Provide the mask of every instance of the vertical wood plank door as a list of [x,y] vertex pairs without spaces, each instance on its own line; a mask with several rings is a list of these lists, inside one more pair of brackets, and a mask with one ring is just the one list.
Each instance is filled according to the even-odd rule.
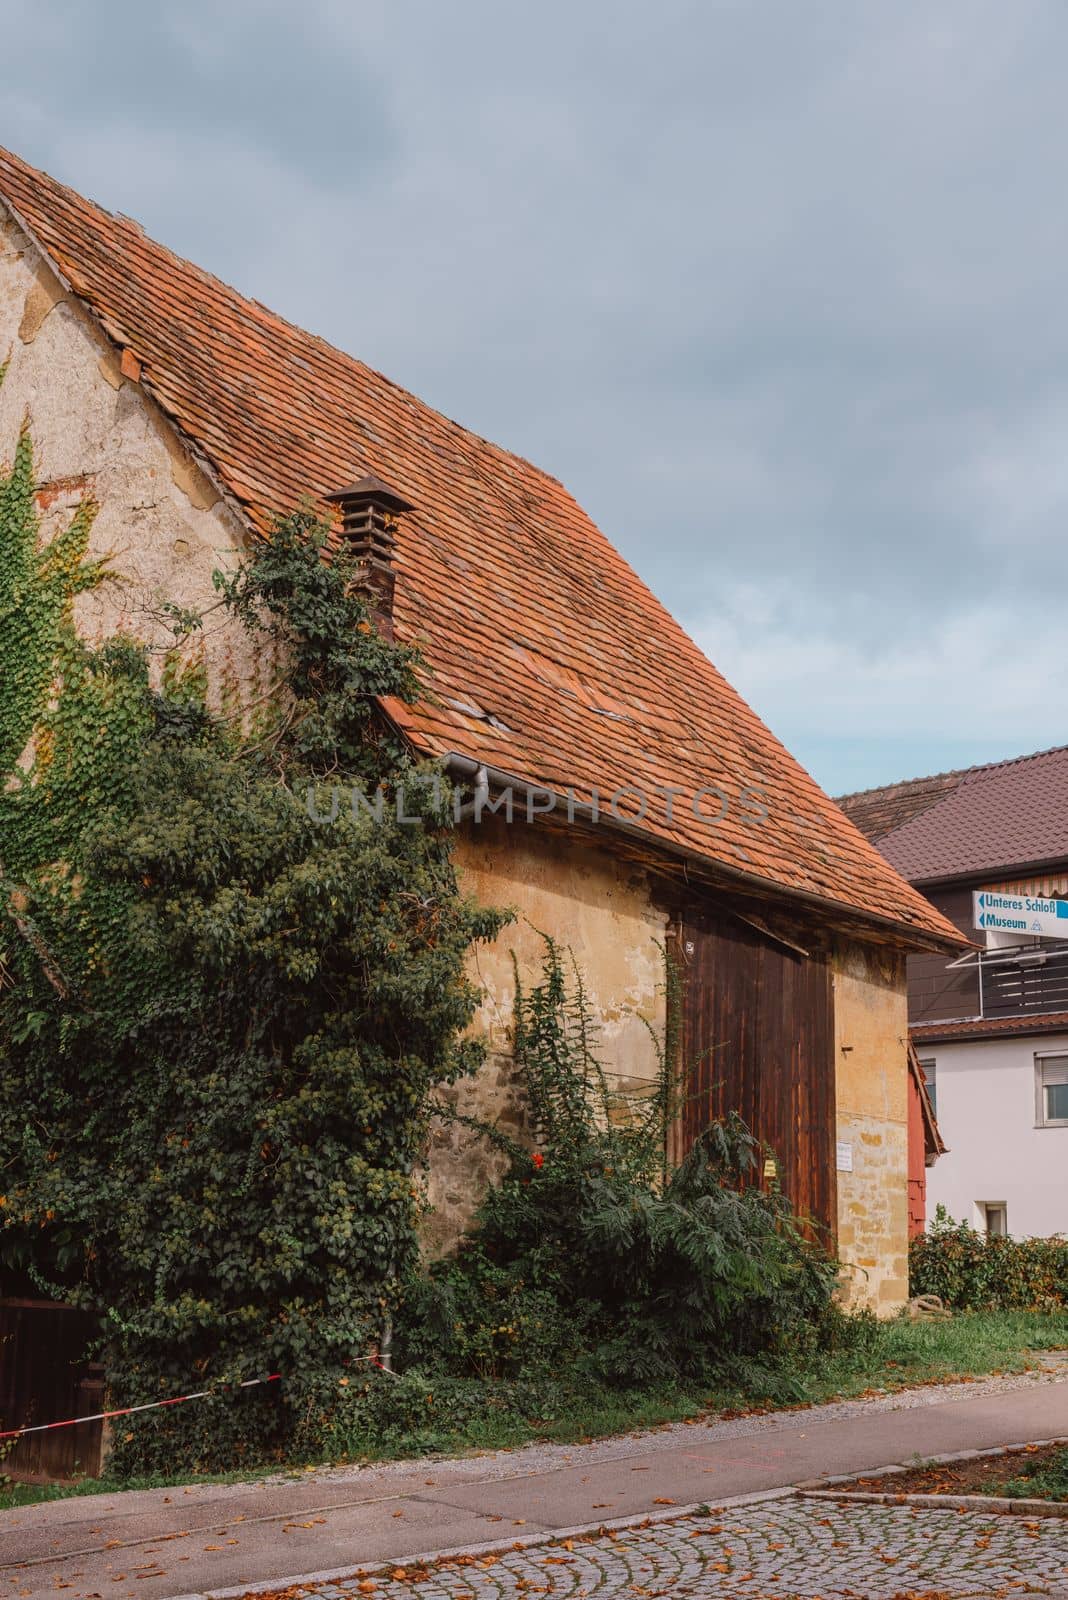
[[[97,1328],[91,1316],[58,1304],[0,1301],[0,1429],[17,1428],[89,1415],[101,1409],[104,1384],[90,1376],[84,1354]],[[0,1463],[0,1470],[17,1479],[66,1482],[84,1474],[99,1474],[103,1425],[96,1423],[31,1434],[18,1441]]]
[[686,1088],[680,1122],[681,1154],[690,1148],[710,1121],[737,1110],[757,1137],[774,1148],[781,1186],[796,1208],[822,1225],[821,1237],[833,1248],[836,1235],[835,1115],[833,1001],[829,963],[822,956],[798,956],[735,919],[694,911],[685,914],[680,926],[683,976],[681,1046]]

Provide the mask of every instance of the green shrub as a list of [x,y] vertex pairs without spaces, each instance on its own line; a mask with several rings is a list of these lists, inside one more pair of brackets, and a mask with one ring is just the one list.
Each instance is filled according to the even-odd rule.
[[514,1428],[517,1439],[527,1436],[533,1426],[555,1422],[576,1404],[575,1388],[557,1378],[487,1380],[436,1373],[432,1378],[418,1371],[390,1374],[369,1370],[364,1375],[341,1379],[332,1390],[306,1394],[293,1440],[294,1448],[308,1458],[335,1461],[358,1459],[366,1455],[419,1455],[470,1444],[482,1437],[499,1441],[503,1431]]
[[568,980],[558,948],[548,938],[544,980],[528,994],[517,985],[517,1052],[539,1148],[533,1153],[514,1146],[508,1175],[484,1197],[475,1226],[453,1255],[410,1291],[402,1333],[402,1355],[420,1369],[489,1378],[532,1378],[561,1369],[594,1386],[664,1385],[709,1377],[739,1376],[763,1392],[782,1383],[782,1372],[841,1331],[833,1299],[837,1267],[808,1237],[784,1196],[755,1182],[765,1152],[737,1116],[711,1126],[675,1171],[666,1168],[666,1133],[677,1102],[670,1047],[660,1047],[660,1070],[651,1094],[627,1097],[612,1088],[596,1053],[596,1030],[578,972]]
[[935,1294],[955,1310],[1054,1310],[1068,1305],[1068,1237],[1014,1239],[1007,1237],[988,1238],[963,1221],[954,1221],[940,1205],[928,1232],[912,1239],[909,1254],[910,1294]]
[[[381,1339],[418,1258],[419,1179],[432,1091],[478,1068],[483,1048],[469,1032],[479,993],[464,974],[471,945],[496,934],[506,917],[477,907],[458,887],[451,854],[451,818],[438,767],[423,769],[379,711],[382,699],[420,696],[419,656],[374,630],[349,556],[323,559],[331,530],[305,510],[278,521],[218,583],[221,607],[248,630],[248,652],[265,672],[261,706],[225,716],[204,702],[202,675],[170,665],[156,688],[145,649],[122,638],[91,646],[75,630],[74,600],[102,577],[87,555],[91,508],[85,505],[50,543],[41,541],[29,434],[22,435],[11,470],[0,473],[0,1287],[23,1283],[93,1313],[113,1406],[211,1388],[221,1398],[131,1418],[118,1439],[123,1471],[272,1457],[289,1413],[299,1406],[294,1374],[326,1382]],[[286,1401],[225,1388],[267,1370],[285,1374]],[[384,796],[379,818],[346,800],[346,790]],[[165,606],[183,634],[198,619]]]

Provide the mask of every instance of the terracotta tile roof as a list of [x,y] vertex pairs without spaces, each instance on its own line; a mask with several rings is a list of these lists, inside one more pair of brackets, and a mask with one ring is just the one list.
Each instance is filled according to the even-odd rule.
[[[447,419],[373,370],[292,325],[146,237],[134,222],[112,215],[10,155],[0,152],[0,196],[111,339],[140,362],[140,383],[202,456],[254,527],[264,528],[275,514],[374,472],[416,505],[399,529],[395,620],[398,637],[420,641],[432,672],[431,693],[417,708],[389,707],[418,747],[432,754],[458,751],[531,783],[607,797],[622,786],[642,789],[649,801],[641,827],[659,846],[696,855],[719,870],[938,939],[958,941],[956,930],[894,872],[736,694],[556,480]],[[690,798],[706,785],[721,785],[734,803],[716,826],[692,816]],[[750,784],[766,794],[767,822],[749,821],[736,798]],[[683,791],[672,816],[657,784]]]
[[926,1083],[916,1052],[914,1041],[910,1038],[908,1050],[908,1066],[910,1077],[915,1087],[919,1101],[924,1132],[925,1156],[933,1158],[949,1152],[942,1137]]
[[1068,745],[1033,754],[840,798],[839,804],[902,874],[915,883],[964,878],[1068,862]]
[[940,1042],[949,1042],[977,1037],[998,1037],[1039,1035],[1063,1032],[1068,1033],[1068,1012],[1061,1012],[1005,1017],[947,1021],[912,1025],[909,1030],[911,1039],[918,1048]]

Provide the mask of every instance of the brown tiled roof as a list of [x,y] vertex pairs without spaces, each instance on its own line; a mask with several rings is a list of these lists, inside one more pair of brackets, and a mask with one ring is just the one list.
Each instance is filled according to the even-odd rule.
[[998,1037],[1040,1035],[1068,1031],[1068,1012],[947,1021],[910,1025],[910,1038],[918,1048],[938,1042],[949,1042],[977,1037]]
[[961,769],[919,779],[907,780],[886,786],[837,797],[838,805],[870,841],[876,842],[936,804],[956,787],[969,769]]
[[841,798],[839,803],[902,875],[917,883],[978,876],[1068,862],[1068,745],[1033,754]]
[[924,1131],[925,1155],[929,1157],[948,1153],[948,1149],[942,1137],[924,1076],[917,1056],[914,1041],[910,1038],[907,1055],[909,1073],[916,1090],[919,1100]]
[[[418,747],[433,755],[457,751],[531,783],[606,797],[626,785],[648,796],[645,835],[662,846],[698,856],[723,871],[941,940],[959,940],[955,930],[891,869],[731,688],[556,480],[439,414],[378,373],[280,318],[147,238],[135,223],[102,210],[9,154],[0,153],[0,196],[115,344],[132,353],[125,365],[202,456],[251,524],[263,530],[274,516],[373,472],[415,504],[398,531],[395,619],[398,637],[420,642],[432,672],[431,693],[416,708],[388,707]],[[721,785],[735,802],[716,826],[693,817],[689,798],[706,785]],[[748,784],[766,794],[767,821],[755,823],[735,801]],[[683,791],[671,817],[657,784]]]

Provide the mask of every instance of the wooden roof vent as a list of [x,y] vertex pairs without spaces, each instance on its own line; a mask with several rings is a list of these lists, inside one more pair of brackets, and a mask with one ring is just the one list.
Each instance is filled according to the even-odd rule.
[[400,517],[414,509],[413,505],[378,477],[370,474],[346,488],[326,494],[323,499],[340,507],[343,539],[348,550],[360,568],[359,587],[364,593],[376,624],[387,637],[393,637],[393,607],[395,584],[393,565],[396,543],[396,530]]

